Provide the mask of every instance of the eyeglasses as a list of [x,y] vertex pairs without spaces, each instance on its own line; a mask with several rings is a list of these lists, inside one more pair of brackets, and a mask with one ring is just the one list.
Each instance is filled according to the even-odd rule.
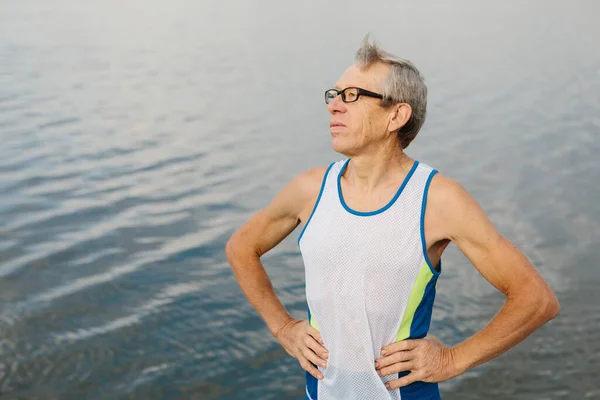
[[346,103],[351,103],[357,101],[360,96],[362,95],[375,98],[383,99],[383,96],[380,94],[356,87],[350,87],[340,90],[334,89],[330,89],[325,92],[325,100],[326,104],[331,103],[338,95],[342,95],[342,101]]

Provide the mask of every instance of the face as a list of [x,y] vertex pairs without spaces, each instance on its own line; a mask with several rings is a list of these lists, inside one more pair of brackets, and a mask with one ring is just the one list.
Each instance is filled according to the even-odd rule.
[[[352,156],[364,151],[369,147],[390,140],[390,119],[393,115],[393,109],[385,109],[380,106],[381,100],[376,98],[361,95],[356,102],[344,103],[341,94],[327,105],[330,115],[330,128],[333,150],[347,156]],[[389,72],[389,66],[377,63],[365,69],[360,69],[354,65],[348,68],[335,85],[335,89],[341,90],[348,87],[357,87],[381,94],[384,84]]]

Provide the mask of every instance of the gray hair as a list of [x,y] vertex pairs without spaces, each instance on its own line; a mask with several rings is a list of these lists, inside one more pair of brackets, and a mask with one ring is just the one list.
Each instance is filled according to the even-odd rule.
[[398,137],[403,149],[407,147],[417,135],[425,121],[427,101],[427,88],[424,82],[424,78],[417,68],[408,60],[402,59],[380,49],[375,43],[371,43],[368,34],[363,40],[360,47],[356,53],[355,60],[357,66],[362,69],[367,68],[373,64],[380,62],[390,66],[390,72],[384,84],[382,106],[388,107],[394,104],[403,103],[409,104],[413,110],[408,122],[398,130]]

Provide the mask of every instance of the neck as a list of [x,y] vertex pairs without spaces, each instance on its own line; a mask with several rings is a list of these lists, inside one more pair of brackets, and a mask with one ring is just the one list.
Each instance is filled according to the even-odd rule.
[[406,175],[415,161],[405,154],[396,142],[391,146],[382,146],[373,151],[363,153],[359,155],[352,156],[344,175],[348,180],[359,187],[364,191],[369,192],[381,185],[384,185],[390,181],[396,180],[399,175]]

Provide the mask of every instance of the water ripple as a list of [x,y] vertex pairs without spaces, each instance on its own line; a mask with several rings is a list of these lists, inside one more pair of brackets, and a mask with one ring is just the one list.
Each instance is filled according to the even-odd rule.
[[[4,140],[0,153],[0,393],[7,398],[81,399],[162,398],[297,398],[303,396],[303,370],[276,343],[233,279],[223,248],[230,234],[304,168],[341,158],[330,151],[326,112],[319,94],[328,82],[335,82],[346,53],[355,43],[291,28],[284,36],[271,34],[289,12],[273,2],[236,5],[239,15],[216,1],[208,10],[201,4],[185,2],[186,14],[170,4],[151,3],[140,13],[134,8],[115,11],[109,3],[82,4],[61,0],[51,6],[33,7],[9,1],[0,16],[0,139]],[[472,7],[469,17],[447,9],[458,22],[439,39],[440,13],[421,4],[416,6],[427,18],[418,20],[428,47],[407,41],[401,50],[420,59],[432,88],[427,122],[409,153],[464,183],[504,234],[521,248],[560,295],[565,315],[508,355],[443,387],[447,398],[566,398],[594,398],[599,349],[594,337],[598,308],[591,300],[598,280],[597,268],[600,216],[597,211],[600,141],[600,60],[590,38],[599,37],[591,5],[565,8],[528,5],[515,19],[514,4],[497,3],[491,11]],[[446,253],[431,330],[446,343],[455,343],[475,333],[497,312],[503,300],[454,245]],[[295,240],[297,231],[262,259],[283,303],[298,318],[306,317],[303,264]],[[319,11],[301,6],[285,24],[292,28],[304,20],[326,26],[327,7]],[[379,17],[374,10],[348,14],[348,22]],[[531,30],[530,20],[538,20],[541,9],[549,22]],[[96,22],[101,20],[113,21],[108,35]],[[393,27],[414,31],[410,18]],[[384,38],[399,34],[382,24]],[[247,13],[259,15],[258,24],[248,23]],[[241,33],[218,28],[234,24]],[[551,24],[555,21],[577,20],[578,24]],[[578,341],[564,340],[575,332]]]
[[99,326],[89,327],[73,332],[67,332],[54,334],[54,338],[59,342],[63,341],[67,341],[71,342],[81,340],[123,328],[140,322],[144,316],[149,314],[175,301],[177,297],[198,291],[203,286],[199,283],[189,282],[169,286],[152,299],[139,307],[134,312],[129,315],[122,317]]

